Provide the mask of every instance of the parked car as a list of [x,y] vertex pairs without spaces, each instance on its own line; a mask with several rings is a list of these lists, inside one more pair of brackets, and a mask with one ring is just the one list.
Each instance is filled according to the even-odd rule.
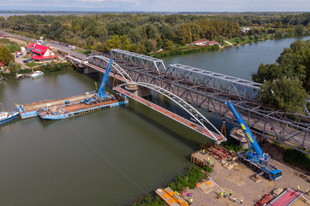
[[16,55],[16,58],[19,58],[21,56]]
[[32,60],[30,59],[26,59],[22,61],[25,63],[28,63]]

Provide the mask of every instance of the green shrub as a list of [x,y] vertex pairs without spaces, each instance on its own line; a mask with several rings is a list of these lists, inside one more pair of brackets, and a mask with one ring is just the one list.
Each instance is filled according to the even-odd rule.
[[294,149],[290,148],[288,149],[286,149],[283,155],[285,155],[284,156],[283,160],[287,163],[292,165],[302,167],[306,169],[310,169],[310,160],[309,155],[306,154]]
[[8,44],[13,43],[8,39],[7,39],[3,38],[5,39],[0,39],[0,43],[3,44]]

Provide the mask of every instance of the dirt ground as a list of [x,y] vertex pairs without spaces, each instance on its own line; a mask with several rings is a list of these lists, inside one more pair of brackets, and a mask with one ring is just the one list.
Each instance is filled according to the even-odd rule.
[[6,39],[8,39],[13,42],[15,42],[21,46],[26,46],[26,41],[18,39],[17,39],[10,37],[6,37]]
[[294,168],[294,170],[299,171],[297,172],[303,173],[309,176],[310,176],[310,171],[308,170],[303,169],[295,166],[290,165],[284,162],[283,157],[283,155],[284,149],[282,149],[274,145],[271,140],[268,140],[266,139],[263,144],[260,145],[263,152],[268,153],[271,157],[273,159],[289,167]]
[[[222,166],[221,163],[212,156],[206,154],[201,158],[207,160],[208,156],[213,162],[214,164],[214,170],[209,176],[224,190],[228,193],[232,189],[232,197],[239,201],[241,197],[243,200],[243,205],[255,205],[257,200],[261,200],[263,195],[270,193],[274,188],[280,187],[284,189],[287,188],[291,188],[296,189],[298,184],[302,192],[303,192],[310,188],[310,184],[303,179],[293,173],[297,172],[296,171],[274,160],[270,161],[272,165],[277,164],[277,168],[282,171],[283,177],[276,181],[270,181],[262,177],[262,181],[257,183],[256,183],[249,178],[256,173],[242,163],[238,161],[236,162],[239,164],[230,170]],[[217,199],[218,194],[222,191],[217,187],[214,188],[208,194],[204,194],[200,189],[196,188],[193,190],[188,189],[184,192],[189,193],[193,193],[193,206],[226,206],[239,205],[228,198]],[[301,201],[297,201],[292,205],[299,206],[305,206],[306,204]],[[306,199],[310,199],[309,195],[305,195]],[[183,198],[189,201],[191,199],[187,197]]]

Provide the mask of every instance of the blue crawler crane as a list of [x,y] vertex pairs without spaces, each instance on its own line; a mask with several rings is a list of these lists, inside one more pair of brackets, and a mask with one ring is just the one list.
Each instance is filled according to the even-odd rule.
[[[276,168],[276,166],[271,165],[270,162],[271,159],[269,155],[265,153],[263,153],[260,147],[249,128],[242,117],[241,116],[236,110],[232,104],[231,102],[226,102],[226,105],[228,105],[234,114],[245,135],[249,145],[249,151],[247,152],[243,152],[245,151],[238,152],[238,159],[239,159],[248,166],[250,167],[260,175],[264,175],[265,178],[269,179],[276,180],[282,177],[282,172]],[[251,147],[252,147],[255,152],[252,151]]]
[[92,98],[88,98],[84,100],[85,102],[85,104],[91,104],[98,103],[106,101],[108,101],[114,98],[114,96],[112,95],[107,94],[105,91],[105,86],[109,76],[110,71],[111,71],[110,67],[113,61],[112,58],[109,63],[105,73],[100,87],[98,91]]

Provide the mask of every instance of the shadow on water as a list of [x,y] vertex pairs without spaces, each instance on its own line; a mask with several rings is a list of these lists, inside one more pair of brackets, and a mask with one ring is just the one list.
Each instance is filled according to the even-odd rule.
[[[131,114],[137,116],[145,121],[149,123],[153,126],[159,129],[173,138],[178,141],[190,147],[194,151],[200,148],[198,145],[203,144],[207,142],[214,142],[206,137],[179,123],[141,104],[137,102],[132,103],[134,104],[129,104],[126,108]],[[130,124],[130,120],[128,117],[128,121]]]

